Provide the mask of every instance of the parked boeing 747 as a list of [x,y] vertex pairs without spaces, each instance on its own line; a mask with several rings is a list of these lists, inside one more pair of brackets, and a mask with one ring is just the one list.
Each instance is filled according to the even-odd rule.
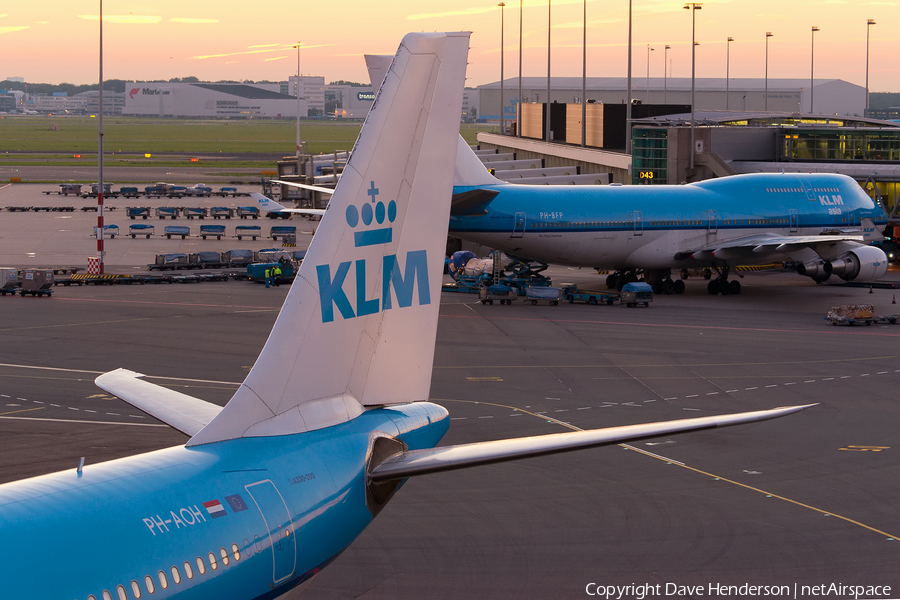
[[874,281],[886,274],[888,260],[883,250],[867,244],[882,238],[879,228],[887,224],[887,214],[848,176],[833,174],[746,174],[682,185],[622,186],[554,186],[509,184],[493,177],[466,143],[459,137],[450,228],[451,235],[503,251],[518,258],[545,263],[613,270],[606,283],[612,288],[633,279],[638,270],[659,291],[681,293],[685,283],[671,278],[671,271],[692,268],[711,268],[720,275],[707,286],[710,294],[740,293],[740,282],[727,279],[736,266],[792,261],[798,264],[797,272],[820,282],[834,275],[846,280]]
[[0,568],[3,598],[61,600],[143,600],[169,598],[200,600],[268,600],[297,593],[361,534],[407,478],[428,473],[774,418],[804,409],[796,407],[436,448],[450,424],[447,410],[428,401],[440,302],[441,275],[452,188],[453,166],[469,38],[467,33],[409,34],[402,42],[325,215],[262,352],[249,374],[224,408],[144,381],[140,374],[122,369],[101,375],[95,382],[103,389],[190,436],[185,445],[0,486]]

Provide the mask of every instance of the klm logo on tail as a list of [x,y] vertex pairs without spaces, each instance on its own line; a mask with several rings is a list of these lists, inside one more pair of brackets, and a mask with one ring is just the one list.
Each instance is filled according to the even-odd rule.
[[[393,288],[397,301],[397,309],[412,306],[414,291],[418,291],[418,305],[430,305],[430,298],[427,254],[425,250],[407,252],[403,267],[395,254],[383,255],[381,268],[382,278],[381,297],[366,298],[367,259],[341,262],[333,273],[329,264],[316,266],[323,324],[334,321],[334,307],[338,308],[341,318],[348,319],[373,314],[393,308],[391,289]],[[354,231],[354,244],[358,249],[390,243],[393,239],[393,229],[391,225],[397,217],[397,204],[393,199],[386,204],[376,200],[379,190],[372,181],[367,193],[372,199],[360,208],[352,204],[347,207],[345,217],[348,225],[354,230],[361,224],[369,229]],[[354,269],[356,282],[355,307],[343,288],[352,265]]]

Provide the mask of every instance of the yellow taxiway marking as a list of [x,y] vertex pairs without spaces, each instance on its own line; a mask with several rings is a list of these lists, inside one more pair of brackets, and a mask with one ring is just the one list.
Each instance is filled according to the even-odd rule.
[[[884,536],[892,540],[900,540],[900,537],[888,533],[847,517],[806,504],[771,492],[710,473],[670,458],[649,452],[625,443],[618,445],[626,449],[634,451],[644,455],[706,476],[718,481],[723,481],[788,503],[814,511],[823,515],[836,518]],[[489,402],[449,399],[431,399],[435,402],[455,402],[475,404],[480,404],[508,409],[526,414],[557,424],[575,431],[584,431],[584,430],[568,423],[540,414],[512,406]]]
[[41,410],[45,407],[38,407],[34,408],[17,410],[3,413],[0,413],[0,416],[15,414],[25,412],[33,411],[37,410]]

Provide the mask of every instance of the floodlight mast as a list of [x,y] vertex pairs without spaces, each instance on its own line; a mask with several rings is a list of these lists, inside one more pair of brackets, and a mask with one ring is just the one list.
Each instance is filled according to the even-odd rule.
[[105,270],[104,225],[104,185],[103,162],[103,114],[104,110],[103,101],[103,32],[102,25],[103,21],[102,0],[99,0],[99,93],[98,97],[99,105],[99,125],[98,132],[99,136],[98,147],[98,211],[97,232],[96,236],[99,265],[99,274],[104,274]]

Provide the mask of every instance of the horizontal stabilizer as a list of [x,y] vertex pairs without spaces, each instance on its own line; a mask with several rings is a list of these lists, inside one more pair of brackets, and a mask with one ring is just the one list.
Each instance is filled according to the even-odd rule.
[[801,411],[814,404],[734,414],[677,420],[667,422],[640,424],[542,436],[510,439],[427,449],[405,451],[394,455],[372,470],[369,476],[374,483],[451,470],[621,443],[659,436],[742,424],[776,418]]
[[131,405],[190,436],[195,435],[218,415],[223,408],[206,401],[139,379],[143,374],[120,368],[97,377],[95,381],[97,386]]

